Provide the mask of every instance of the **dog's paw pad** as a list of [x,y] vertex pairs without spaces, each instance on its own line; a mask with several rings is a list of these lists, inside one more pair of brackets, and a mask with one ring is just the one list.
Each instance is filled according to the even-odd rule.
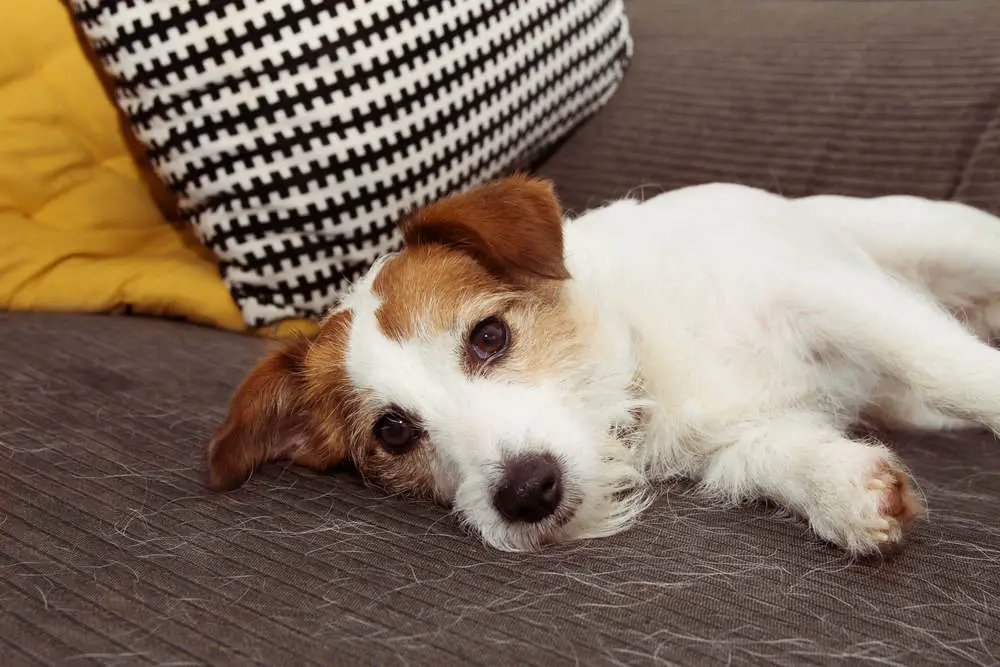
[[902,542],[905,524],[920,512],[921,506],[912,486],[909,476],[889,459],[883,456],[869,458],[851,471],[845,469],[846,476],[833,481],[827,496],[829,500],[810,518],[814,529],[821,536],[857,556],[890,551]]
[[904,472],[893,469],[886,461],[880,461],[868,481],[867,488],[878,495],[877,507],[880,517],[902,523],[910,520],[915,517],[920,508],[911,488],[909,478]]
[[904,525],[916,516],[920,509],[920,505],[911,487],[909,477],[903,472],[892,467],[890,463],[880,459],[867,479],[866,488],[869,496],[874,495],[874,502],[868,501],[866,504],[873,509],[877,516],[870,516],[864,523],[868,540],[861,540],[860,551],[876,550],[880,551],[894,547],[902,540]]

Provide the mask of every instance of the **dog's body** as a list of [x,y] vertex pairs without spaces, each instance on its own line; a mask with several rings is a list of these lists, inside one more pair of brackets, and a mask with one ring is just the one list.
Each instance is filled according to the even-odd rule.
[[981,424],[1000,433],[1000,354],[984,342],[1000,332],[1000,219],[959,204],[896,196],[869,200],[829,196],[793,200],[742,186],[718,184],[682,189],[644,201],[620,200],[564,224],[547,184],[514,177],[436,203],[404,222],[405,251],[380,261],[328,318],[314,344],[295,342],[264,360],[235,396],[229,417],[209,449],[213,484],[220,488],[238,486],[261,461],[284,457],[318,469],[348,459],[368,478],[388,489],[449,503],[488,543],[504,549],[534,549],[547,542],[609,534],[625,528],[649,501],[644,482],[681,475],[698,479],[705,491],[730,502],[766,497],[807,518],[817,535],[859,555],[900,542],[903,524],[921,509],[903,466],[885,446],[845,435],[858,422],[918,428],[955,428]]

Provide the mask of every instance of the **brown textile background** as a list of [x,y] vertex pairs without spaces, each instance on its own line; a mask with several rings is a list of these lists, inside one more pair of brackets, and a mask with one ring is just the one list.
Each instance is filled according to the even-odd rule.
[[[321,476],[277,465],[268,467],[245,488],[222,496],[205,492],[201,452],[234,387],[263,348],[262,342],[182,324],[132,318],[0,314],[0,665],[130,665],[179,664],[358,665],[905,665],[998,664],[1000,651],[1000,442],[983,434],[896,437],[896,445],[919,479],[932,511],[897,558],[850,564],[838,552],[808,538],[799,522],[776,519],[768,507],[713,509],[677,484],[629,533],[529,556],[486,550],[438,507],[384,498],[345,473]],[[635,61],[619,94],[542,168],[576,210],[644,184],[655,190],[709,180],[736,180],[799,195],[819,190],[864,194],[895,191],[961,199],[1000,212],[1000,1],[925,1],[631,0],[628,5],[637,42]]]
[[1000,3],[990,0],[805,1],[801,0],[630,0],[626,5],[636,43],[635,57],[623,84],[607,107],[583,127],[540,171],[555,180],[568,208],[580,210],[643,186],[646,194],[707,181],[735,181],[796,196],[820,192],[871,195],[899,192],[938,198],[955,198],[1000,214]]
[[67,665],[228,664],[301,665],[634,665],[715,663],[799,665],[864,663],[902,665],[994,664],[1000,653],[1000,445],[988,436],[919,437],[898,444],[930,499],[931,519],[917,526],[907,549],[891,561],[850,564],[836,551],[807,538],[800,523],[776,519],[767,507],[714,510],[678,486],[664,496],[634,530],[612,538],[556,548],[538,555],[511,555],[484,548],[438,507],[384,498],[344,472],[322,477],[274,464],[244,488],[220,497],[204,490],[202,449],[238,380],[263,348],[259,341],[187,325],[134,318],[0,314],[0,456],[0,653],[6,666],[40,663]]

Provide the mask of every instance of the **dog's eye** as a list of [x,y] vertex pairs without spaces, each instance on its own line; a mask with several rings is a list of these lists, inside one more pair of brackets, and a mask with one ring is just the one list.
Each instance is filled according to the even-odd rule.
[[469,338],[469,343],[471,350],[477,359],[481,361],[486,361],[505,351],[508,345],[509,331],[506,323],[497,317],[490,317],[476,325]]
[[409,420],[395,412],[390,412],[379,418],[374,427],[374,434],[377,440],[386,451],[393,454],[401,454],[408,450],[419,438],[421,431]]

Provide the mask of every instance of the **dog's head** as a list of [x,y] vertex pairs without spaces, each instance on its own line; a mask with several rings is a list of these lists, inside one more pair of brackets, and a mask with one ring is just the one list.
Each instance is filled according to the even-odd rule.
[[632,462],[628,432],[634,425],[637,403],[626,378],[608,368],[596,313],[586,312],[572,296],[572,280],[564,263],[562,215],[549,182],[519,176],[493,182],[426,206],[403,222],[404,250],[383,258],[324,321],[316,339],[300,339],[272,352],[249,375],[233,397],[228,416],[209,446],[210,482],[217,490],[238,487],[265,461],[284,459],[318,469],[351,462],[364,478],[392,493],[427,498],[449,505],[492,546],[507,549],[535,549],[548,542],[614,533],[626,526],[642,506],[641,476]]

